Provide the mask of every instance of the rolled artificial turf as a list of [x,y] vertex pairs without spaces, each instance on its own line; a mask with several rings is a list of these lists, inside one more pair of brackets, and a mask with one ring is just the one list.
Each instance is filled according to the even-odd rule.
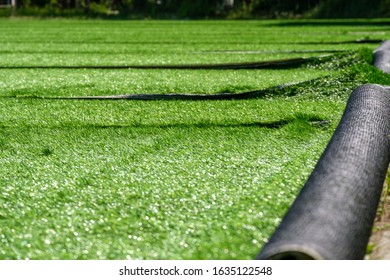
[[363,259],[376,213],[385,177],[388,169],[390,157],[390,88],[377,85],[364,85],[353,91],[350,97],[344,114],[332,138],[308,180],[276,231],[257,257],[261,259]]

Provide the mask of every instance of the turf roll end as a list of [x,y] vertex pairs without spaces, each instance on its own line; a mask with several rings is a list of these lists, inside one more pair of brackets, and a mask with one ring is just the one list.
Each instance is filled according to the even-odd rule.
[[390,89],[379,85],[368,84],[359,87],[352,92],[341,120],[336,130],[312,173],[296,199],[269,241],[262,249],[257,259],[363,259],[366,252],[366,247],[370,236],[390,159]]
[[373,62],[374,66],[378,68],[384,72],[390,74],[390,40],[388,40],[384,42],[374,51],[374,60]]

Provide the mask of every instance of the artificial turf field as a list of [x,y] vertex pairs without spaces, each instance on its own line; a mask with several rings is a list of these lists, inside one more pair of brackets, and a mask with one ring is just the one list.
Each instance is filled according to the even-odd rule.
[[[355,87],[364,83],[390,84],[390,79],[371,66],[372,52],[379,42],[357,43],[359,39],[382,40],[390,38],[389,22],[380,20],[362,21],[129,21],[1,19],[0,27],[0,259],[253,259],[267,240],[300,190],[337,126],[349,95]],[[266,89],[274,86],[297,83],[254,99],[203,101],[176,100],[156,101],[51,99],[46,97],[96,96],[100,95],[185,93],[200,94],[236,93]],[[280,69],[233,69],[217,70],[114,68],[126,66],[238,63],[301,58],[314,58],[303,65]]]

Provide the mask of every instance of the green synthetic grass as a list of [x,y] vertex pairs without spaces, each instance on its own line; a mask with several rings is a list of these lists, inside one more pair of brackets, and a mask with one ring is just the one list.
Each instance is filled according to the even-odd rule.
[[[326,24],[315,26],[315,31],[308,25],[299,26],[295,25],[278,26],[289,22],[269,21],[135,21],[130,22],[122,21],[100,21],[52,20],[48,25],[46,21],[12,20],[0,19],[0,31],[2,35],[0,59],[2,65],[39,65],[43,64],[54,65],[94,65],[115,64],[119,65],[134,64],[207,63],[247,61],[259,61],[271,58],[281,58],[292,57],[285,51],[326,51],[355,50],[362,47],[356,44],[336,44],[332,43],[366,38],[375,39],[385,39],[389,29],[384,25],[358,25],[354,26],[330,25]],[[311,56],[317,53],[292,54],[292,56]],[[375,47],[375,43],[368,46]]]
[[[390,84],[389,78],[369,65],[373,45],[358,46],[351,44],[334,45],[304,44],[305,42],[340,41],[370,36],[384,39],[390,33],[381,25],[341,26],[279,26],[285,22],[141,21],[76,21],[0,20],[0,66],[63,65],[78,65],[82,63],[121,64],[213,63],[254,61],[296,56],[296,51],[341,51],[330,58],[289,70],[134,70],[50,69],[0,69],[0,223],[0,259],[253,259],[278,224],[310,173],[336,127],[352,89],[363,83],[372,82]],[[202,93],[237,92],[262,89],[281,84],[307,81],[311,81],[274,92],[261,99],[233,101],[118,101],[38,99],[33,97],[68,96],[137,93]],[[265,53],[213,53],[213,51],[252,50]]]
[[[1,227],[2,245],[1,258],[76,258],[197,259],[252,258],[280,220],[280,216],[286,209],[309,173],[331,132],[306,121],[323,119],[314,112],[333,110],[334,105],[329,103],[326,108],[310,103],[297,104],[285,101],[273,105],[266,101],[220,102],[209,104],[201,102],[105,102],[103,111],[101,102],[65,104],[61,101],[52,102],[27,100],[13,106],[7,104],[11,111],[33,105],[36,109],[34,117],[30,112],[20,115],[16,124],[11,119],[1,125],[1,181],[2,189]],[[58,109],[67,106],[74,116],[64,119],[65,112]],[[259,110],[268,112],[259,117]]]
[[230,70],[219,71],[213,70],[134,70],[102,70],[80,69],[74,70],[52,69],[5,69],[0,71],[0,96],[66,96],[131,94],[144,93],[195,93],[208,94],[229,92],[234,93],[263,89],[273,86],[286,83],[301,82],[321,76],[326,76],[328,72],[324,70],[318,70],[304,69],[299,72],[283,70],[274,71],[258,70],[242,70],[238,71]]

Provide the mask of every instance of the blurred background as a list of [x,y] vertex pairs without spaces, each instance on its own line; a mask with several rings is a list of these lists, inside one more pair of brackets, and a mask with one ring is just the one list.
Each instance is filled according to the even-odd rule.
[[0,16],[4,17],[13,16],[67,17],[86,17],[136,19],[154,18],[159,19],[283,19],[316,18],[382,18],[390,16],[390,0],[357,0],[353,1],[347,0],[278,0],[0,0]]

